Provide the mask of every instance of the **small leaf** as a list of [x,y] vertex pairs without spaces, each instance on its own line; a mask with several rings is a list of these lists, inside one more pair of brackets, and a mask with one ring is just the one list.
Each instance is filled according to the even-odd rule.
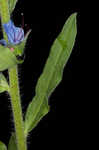
[[11,136],[8,146],[8,150],[17,150],[17,146],[15,134],[13,133]]
[[77,32],[76,23],[76,14],[77,13],[73,14],[69,17],[64,26],[61,33],[59,35],[53,44],[51,48],[50,54],[46,63],[42,74],[39,79],[37,83],[36,90],[36,94],[32,101],[28,106],[25,118],[25,135],[26,135],[34,128],[44,115],[48,113],[49,109],[48,103],[48,99],[51,94],[60,82],[62,79],[64,67],[66,64],[69,58],[72,51],[72,49],[74,45]]
[[18,0],[8,0],[9,6],[9,10],[10,14],[11,14],[15,7]]
[[24,40],[19,44],[15,46],[13,46],[14,50],[14,54],[17,56],[18,54],[18,56],[22,56],[24,52],[25,46],[29,35],[31,31],[30,29],[25,36]]
[[5,144],[0,141],[0,150],[7,150],[6,146],[5,145]]
[[6,79],[2,73],[0,73],[0,93],[7,91],[9,91],[9,86]]
[[10,49],[1,45],[0,46],[0,71],[3,71],[7,69],[12,67],[17,64],[20,63],[16,58],[16,57],[10,50]]

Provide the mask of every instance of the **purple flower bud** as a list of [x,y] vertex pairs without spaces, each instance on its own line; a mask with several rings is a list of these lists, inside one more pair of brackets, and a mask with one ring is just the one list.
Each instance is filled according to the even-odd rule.
[[15,45],[18,44],[24,40],[24,32],[22,28],[16,27],[15,27],[14,23],[10,20],[7,24],[3,24],[4,29],[8,37],[9,44]]

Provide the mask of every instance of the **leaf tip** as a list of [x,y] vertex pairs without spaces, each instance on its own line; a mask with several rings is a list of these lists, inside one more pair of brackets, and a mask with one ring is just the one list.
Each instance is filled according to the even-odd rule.
[[77,20],[77,14],[79,13],[76,12],[72,14],[71,17],[73,20]]

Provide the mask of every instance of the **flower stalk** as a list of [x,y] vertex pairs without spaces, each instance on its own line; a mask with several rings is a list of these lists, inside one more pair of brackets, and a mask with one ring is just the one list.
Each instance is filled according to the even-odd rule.
[[[12,107],[14,120],[15,126],[16,135],[17,145],[18,150],[27,150],[26,141],[26,139],[24,133],[24,127],[22,114],[22,110],[20,100],[19,86],[18,81],[18,74],[17,65],[13,67],[8,70],[9,74],[10,90],[9,95],[10,93]],[[8,23],[10,21],[10,17],[8,4],[8,0],[0,0],[0,13],[1,17],[2,29],[3,27],[3,23],[4,24]],[[4,41],[5,39],[8,43],[8,38],[4,30],[3,28],[3,34],[4,38]]]

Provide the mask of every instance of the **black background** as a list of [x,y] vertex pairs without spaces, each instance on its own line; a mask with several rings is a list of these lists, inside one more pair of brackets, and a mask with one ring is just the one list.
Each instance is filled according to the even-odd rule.
[[[25,24],[24,28],[25,32],[29,29],[33,29],[28,39],[27,44],[25,50],[25,60],[23,64],[19,66],[19,78],[23,112],[25,112],[28,105],[35,93],[35,88],[37,80],[41,73],[49,53],[50,48],[53,42],[61,30],[67,18],[74,12],[78,12],[77,18],[77,22],[78,32],[75,45],[73,51],[69,60],[65,68],[62,82],[60,84],[56,89],[49,99],[49,103],[51,107],[50,112],[42,120],[34,130],[29,134],[28,141],[29,150],[32,150],[35,146],[38,150],[39,146],[43,149],[49,148],[53,148],[59,146],[67,148],[69,145],[69,150],[72,146],[77,148],[79,137],[82,131],[81,126],[82,122],[81,121],[81,114],[80,110],[82,106],[80,99],[80,81],[81,83],[80,74],[80,6],[77,1],[73,2],[74,1],[65,2],[61,1],[56,3],[49,1],[44,2],[19,0],[17,4],[16,8],[12,15],[12,18],[17,26],[21,26],[22,22],[22,17],[21,13],[25,14],[24,15],[24,20]],[[9,96],[5,92],[0,95],[0,140],[7,144],[10,137],[12,131],[14,131],[12,115]],[[7,72],[5,70],[4,74],[7,76]]]

